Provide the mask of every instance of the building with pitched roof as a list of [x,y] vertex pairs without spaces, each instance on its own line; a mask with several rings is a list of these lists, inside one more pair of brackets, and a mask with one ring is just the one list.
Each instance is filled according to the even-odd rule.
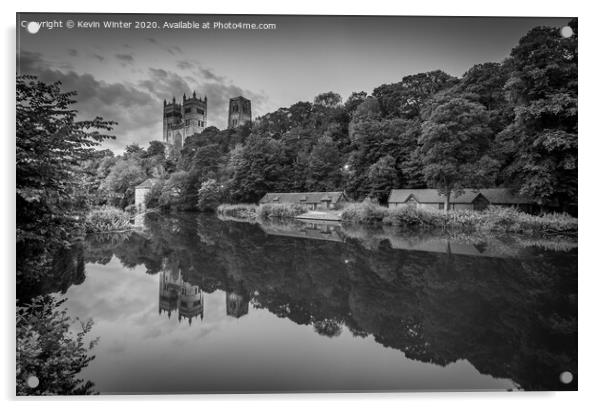
[[259,202],[261,204],[265,204],[270,203],[275,204],[282,203],[297,204],[305,206],[309,210],[320,210],[337,209],[342,207],[344,203],[348,201],[346,195],[341,191],[336,192],[305,192],[283,193],[266,193]]
[[151,178],[141,183],[135,187],[135,207],[137,212],[142,212],[146,210],[145,200],[152,187],[159,181],[159,179]]
[[[487,189],[464,189],[460,195],[452,194],[450,197],[450,209],[455,210],[483,210],[491,205],[509,207],[516,207],[526,211],[530,211],[537,205],[532,199],[521,197],[513,193],[511,189],[505,188],[489,188]],[[445,200],[445,196],[436,189],[393,189],[389,195],[388,206],[392,208],[409,206],[420,208],[425,208],[444,209]]]

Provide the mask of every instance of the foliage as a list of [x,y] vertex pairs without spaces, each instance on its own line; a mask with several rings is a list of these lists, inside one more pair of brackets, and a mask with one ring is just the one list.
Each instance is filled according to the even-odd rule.
[[133,226],[130,222],[130,214],[118,208],[109,206],[105,206],[99,208],[93,209],[86,215],[85,222],[85,229],[87,233],[96,233],[111,232],[129,230],[133,228]]
[[315,97],[314,102],[315,105],[321,105],[327,107],[335,107],[340,104],[342,100],[340,95],[331,91],[329,92],[323,93]]
[[[110,204],[124,208],[132,204],[134,186],[151,176],[165,181],[150,194],[150,208],[169,210],[192,210],[207,199],[199,197],[202,185],[213,179],[221,188],[220,201],[254,203],[268,192],[291,192],[344,190],[348,197],[358,201],[370,197],[384,203],[390,190],[396,188],[437,188],[448,198],[470,188],[503,186],[513,188],[523,196],[537,199],[545,210],[564,210],[576,213],[577,191],[577,36],[562,38],[555,27],[538,27],[526,34],[504,62],[487,62],[470,67],[460,79],[439,70],[405,76],[399,82],[376,87],[370,95],[363,91],[355,91],[343,102],[341,96],[331,91],[319,94],[311,102],[300,101],[259,117],[252,123],[236,129],[220,130],[212,126],[186,138],[178,155],[167,158],[163,143],[154,140],[146,150],[138,145],[129,145],[121,156],[96,158],[85,164],[85,185],[94,205]],[[212,199],[206,209],[215,207],[215,191],[206,191]],[[577,20],[569,24],[577,32]]]
[[148,178],[147,174],[139,162],[140,156],[135,157],[129,156],[129,159],[119,159],[101,185],[101,191],[110,192],[110,197],[112,197],[111,204],[124,208],[128,205],[134,203],[135,187]]
[[215,179],[209,179],[201,185],[201,187],[198,192],[198,203],[197,205],[199,210],[204,212],[211,211],[215,211],[219,205],[221,201],[222,195],[222,187],[217,183]]
[[367,224],[380,224],[407,227],[418,227],[482,232],[517,233],[540,235],[573,235],[577,233],[577,219],[566,214],[553,213],[538,215],[531,215],[512,208],[493,206],[483,211],[461,210],[455,210],[446,212],[437,209],[419,208],[408,206],[388,208],[369,202],[348,205],[342,212],[342,221],[346,223]]
[[387,208],[368,201],[366,201],[359,203],[353,203],[344,208],[341,214],[342,222],[364,224],[373,224],[382,222],[388,212]]
[[257,212],[257,216],[259,219],[278,218],[293,218],[297,216],[306,212],[307,210],[304,206],[296,204],[284,203],[268,203],[259,205]]
[[[17,395],[85,395],[94,393],[92,383],[76,377],[89,363],[94,357],[88,352],[96,346],[97,340],[85,341],[92,328],[92,321],[83,322],[69,318],[65,309],[60,307],[65,300],[58,300],[50,296],[40,296],[35,298],[29,303],[22,306],[17,306],[16,319],[17,345],[16,343],[17,361],[16,375],[17,383]],[[35,388],[29,387],[27,381],[32,376],[36,376],[40,384]],[[73,332],[72,326],[80,326],[77,330]]]
[[283,145],[280,141],[270,138],[262,137],[251,135],[248,140],[239,158],[239,166],[236,170],[232,182],[232,197],[241,202],[256,202],[266,193],[270,191],[279,191],[282,186],[285,182],[286,175],[283,171],[285,164],[285,154]]
[[452,191],[461,192],[463,188],[489,186],[493,184],[498,163],[488,155],[490,144],[491,131],[487,126],[488,116],[483,106],[463,98],[453,98],[434,102],[436,105],[422,126],[422,134],[419,140],[419,149],[424,176],[428,185],[439,189],[441,193],[445,195],[445,210],[449,209],[449,202]]
[[373,95],[377,98],[384,116],[387,118],[399,118],[412,119],[419,116],[422,105],[429,97],[446,88],[454,84],[457,80],[453,77],[439,70],[412,75],[404,77],[400,83],[392,84],[382,85],[374,90]]
[[33,76],[17,76],[16,93],[16,214],[17,270],[17,274],[37,274],[42,272],[49,263],[49,256],[59,248],[65,246],[81,226],[79,218],[85,211],[87,206],[85,186],[82,182],[86,176],[79,165],[95,157],[94,147],[112,136],[104,135],[115,123],[98,117],[91,120],[76,121],[77,110],[72,109],[76,92],[62,92],[60,83],[46,84],[38,81]]
[[332,191],[341,185],[342,175],[339,150],[331,137],[325,135],[318,139],[312,150],[307,163],[308,178],[306,184],[306,189],[313,191]]
[[569,38],[563,38],[556,29],[549,27],[538,27],[530,31],[512,51],[509,62],[511,73],[505,88],[509,100],[514,106],[514,120],[498,135],[497,139],[506,162],[503,172],[504,179],[518,189],[521,194],[537,198],[542,204],[560,207],[566,210],[575,210],[577,201],[577,19],[570,22],[574,35]]
[[368,168],[368,181],[370,188],[370,197],[374,197],[381,203],[386,203],[391,190],[398,185],[398,171],[395,165],[395,159],[390,155],[385,155]]
[[227,216],[243,219],[248,219],[252,220],[256,218],[258,206],[254,204],[222,204],[217,207],[216,212],[218,215]]

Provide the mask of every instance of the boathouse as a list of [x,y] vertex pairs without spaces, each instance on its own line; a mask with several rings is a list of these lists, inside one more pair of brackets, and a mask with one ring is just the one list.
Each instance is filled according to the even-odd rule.
[[340,209],[348,201],[346,195],[341,191],[336,192],[309,192],[287,193],[266,193],[259,202],[261,204],[274,203],[272,204],[283,203],[296,204],[305,206],[309,210],[317,210]]
[[[488,189],[464,189],[461,195],[456,195],[453,191],[450,197],[450,210],[483,210],[492,205],[506,207],[516,207],[526,211],[532,211],[536,204],[533,200],[515,195],[509,188],[490,188]],[[388,204],[389,208],[410,206],[420,208],[444,209],[445,201],[445,196],[439,193],[438,189],[393,189],[389,195]]]

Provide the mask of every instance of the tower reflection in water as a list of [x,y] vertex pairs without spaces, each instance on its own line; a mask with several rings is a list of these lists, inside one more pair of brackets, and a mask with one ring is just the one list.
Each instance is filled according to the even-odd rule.
[[[204,314],[203,292],[198,285],[193,285],[185,281],[180,268],[164,265],[164,269],[161,271],[159,280],[159,315],[166,313],[168,319],[171,319],[172,313],[178,317],[178,321],[187,320],[190,326],[194,318],[202,321]],[[236,286],[226,291],[226,312],[228,316],[239,318],[248,314],[250,298],[240,286]]]

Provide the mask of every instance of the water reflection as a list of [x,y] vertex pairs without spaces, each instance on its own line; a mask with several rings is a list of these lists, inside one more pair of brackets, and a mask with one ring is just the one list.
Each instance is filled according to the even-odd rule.
[[[65,290],[67,280],[78,286],[66,290],[75,311],[99,321],[101,344],[115,333],[127,333],[166,355],[177,353],[164,343],[176,342],[183,354],[219,369],[210,379],[182,360],[171,385],[152,381],[151,365],[160,358],[145,359],[134,375],[143,379],[120,381],[126,385],[105,386],[103,391],[154,392],[264,390],[503,389],[514,386],[530,390],[576,389],[577,378],[567,386],[558,380],[564,370],[577,375],[577,326],[576,243],[564,240],[539,240],[511,237],[492,238],[456,235],[450,238],[422,232],[403,233],[384,229],[370,230],[323,224],[254,224],[223,221],[207,216],[186,215],[145,221],[146,229],[123,237],[93,236],[63,257],[64,276],[59,278],[60,288],[43,284],[28,287],[29,291]],[[100,301],[85,311],[83,299],[118,294],[121,283],[100,267],[113,265],[118,259],[121,270],[113,273],[139,283],[138,305],[131,305],[130,321],[125,320],[124,309],[116,313]],[[101,364],[113,362],[115,350],[99,352],[90,373],[97,377],[115,377],[115,368]],[[189,324],[191,339],[167,324],[173,316]],[[167,320],[153,324],[139,316],[149,306]],[[132,350],[121,355],[138,363]],[[128,270],[147,272],[135,279]],[[224,321],[225,317],[241,324],[234,327]],[[141,334],[148,332],[160,334],[150,338]],[[102,390],[103,381],[94,379]],[[152,294],[145,288],[155,285]]]

